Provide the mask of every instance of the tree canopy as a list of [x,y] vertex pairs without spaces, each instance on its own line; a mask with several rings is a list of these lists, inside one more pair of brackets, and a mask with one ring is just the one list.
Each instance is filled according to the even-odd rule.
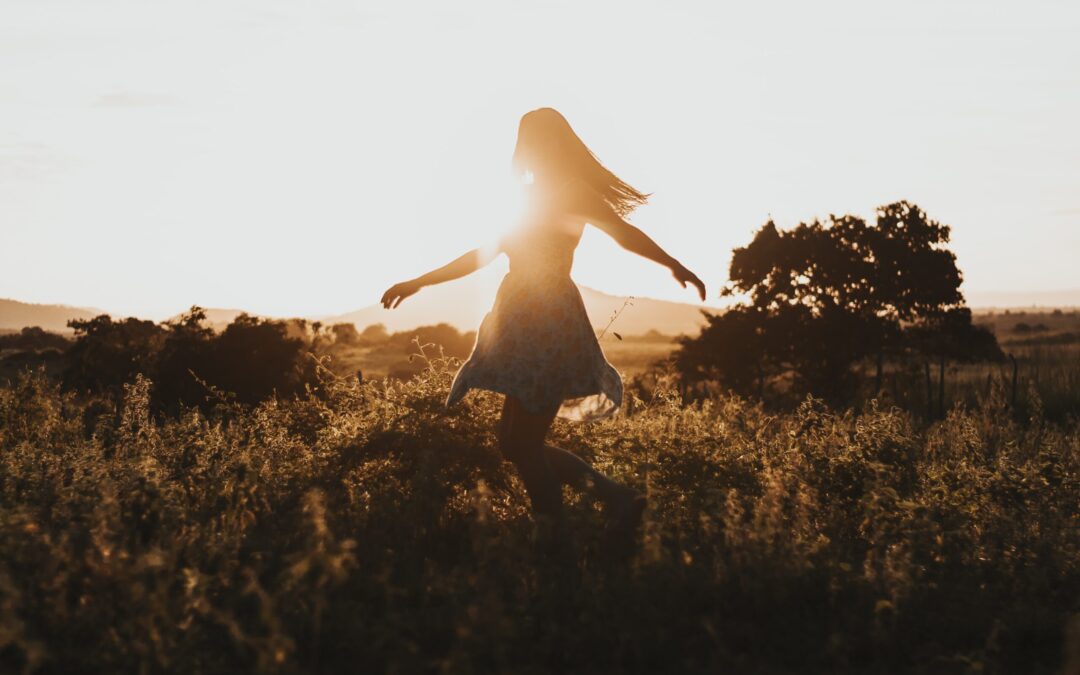
[[991,332],[973,325],[960,288],[962,278],[954,253],[947,248],[951,228],[929,218],[917,205],[902,201],[878,207],[873,225],[853,214],[800,223],[790,230],[780,230],[772,220],[761,227],[747,246],[734,249],[724,296],[744,296],[745,300],[722,314],[710,317],[700,336],[683,340],[674,360],[681,375],[688,382],[713,380],[742,393],[763,395],[769,386],[839,400],[850,398],[858,380],[853,365],[869,359],[876,361],[879,383],[883,361],[921,355],[952,359],[1000,358],[1000,351]]

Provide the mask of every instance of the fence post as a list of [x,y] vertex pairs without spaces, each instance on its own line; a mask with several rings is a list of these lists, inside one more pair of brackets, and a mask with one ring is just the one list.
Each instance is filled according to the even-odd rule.
[[1010,407],[1015,409],[1017,396],[1018,374],[1018,363],[1014,355],[1010,352],[1008,356],[1012,364],[1011,392],[1010,399]]
[[945,413],[945,381],[946,359],[945,355],[942,353],[939,363],[939,416],[944,419]]
[[883,371],[884,359],[883,350],[879,350],[877,354],[876,366],[875,387],[874,395],[876,398],[880,394],[883,384]]
[[925,361],[924,365],[927,405],[927,413],[928,419],[932,419],[934,415],[933,396],[931,373],[931,367],[929,361]]

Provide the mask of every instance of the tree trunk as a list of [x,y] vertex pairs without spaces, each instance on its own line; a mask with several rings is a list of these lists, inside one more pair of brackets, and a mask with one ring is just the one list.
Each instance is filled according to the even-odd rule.
[[877,355],[876,370],[874,398],[880,397],[879,396],[883,386],[883,369],[884,355],[882,350],[879,350]]
[[932,419],[934,415],[933,394],[931,372],[931,367],[928,361],[924,363],[925,380],[926,386],[926,395],[927,415],[929,419]]
[[945,414],[945,380],[946,358],[943,354],[939,362],[939,380],[938,384],[939,388],[938,400],[939,412],[939,417],[944,418]]

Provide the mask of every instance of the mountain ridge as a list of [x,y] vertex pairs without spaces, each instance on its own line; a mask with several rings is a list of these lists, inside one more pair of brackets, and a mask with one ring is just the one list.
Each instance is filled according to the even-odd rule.
[[[462,331],[475,330],[494,301],[494,288],[478,282],[469,283],[461,280],[427,289],[408,299],[397,309],[387,310],[376,304],[337,314],[312,314],[294,317],[329,324],[342,322],[355,324],[361,330],[369,325],[382,324],[390,331],[410,330],[422,325],[447,323]],[[628,335],[638,335],[654,330],[670,335],[693,334],[706,322],[703,313],[719,313],[722,308],[641,297],[617,296],[579,285],[586,310],[594,327]],[[33,326],[60,333],[69,333],[68,320],[85,320],[109,311],[63,304],[31,303],[0,297],[0,331],[10,332]],[[1069,308],[1080,307],[1080,289],[1053,291],[969,291],[965,293],[974,311]],[[270,318],[292,318],[265,315],[234,308],[205,308],[209,325],[220,329],[243,313]]]
[[37,326],[52,332],[65,333],[72,331],[67,325],[68,320],[86,320],[105,312],[94,308],[87,308],[58,304],[50,304],[28,303],[12,299],[0,298],[0,330],[9,331],[16,331],[28,326]]
[[[329,324],[338,323],[353,323],[361,330],[370,325],[383,324],[391,332],[410,330],[419,326],[447,323],[464,332],[476,329],[494,300],[494,289],[479,283],[464,283],[460,281],[426,289],[391,311],[376,303],[339,314],[312,314],[294,317],[270,316],[235,308],[204,308],[208,325],[220,330],[242,313],[277,319],[297,318]],[[719,311],[714,308],[642,297],[615,296],[586,287],[579,287],[591,323],[597,328],[628,335],[644,334],[652,330],[671,335],[696,333],[705,322],[702,311]],[[16,331],[27,326],[37,326],[53,332],[71,333],[66,321],[73,319],[88,319],[107,312],[103,310],[62,305],[38,305],[0,298],[0,331]],[[183,314],[178,313],[165,320],[174,320]]]
[[[449,284],[444,287],[432,287],[410,298],[395,310],[386,310],[381,305],[375,304],[346,313],[322,317],[324,323],[354,323],[360,328],[381,322],[390,331],[408,330],[421,325],[436,323],[448,323],[463,331],[476,329],[494,301],[494,290],[476,286],[470,287],[463,285],[453,289]],[[638,335],[654,330],[671,335],[696,333],[705,322],[702,311],[720,311],[715,308],[643,297],[616,296],[583,286],[579,286],[585,309],[593,326],[599,330],[605,329],[627,335]]]

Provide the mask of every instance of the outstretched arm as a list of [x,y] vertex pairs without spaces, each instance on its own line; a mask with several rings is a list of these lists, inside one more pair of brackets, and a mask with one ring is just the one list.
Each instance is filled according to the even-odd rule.
[[445,265],[414,279],[396,284],[389,288],[383,295],[380,301],[383,306],[388,309],[396,308],[403,300],[419,291],[423,287],[434,285],[466,276],[489,263],[495,256],[481,249],[473,249]]
[[702,301],[707,297],[704,284],[696,275],[671,256],[646,234],[636,227],[624,220],[608,207],[595,192],[595,197],[589,200],[584,215],[590,223],[610,236],[624,249],[667,267],[683,288],[689,283],[696,288]]

